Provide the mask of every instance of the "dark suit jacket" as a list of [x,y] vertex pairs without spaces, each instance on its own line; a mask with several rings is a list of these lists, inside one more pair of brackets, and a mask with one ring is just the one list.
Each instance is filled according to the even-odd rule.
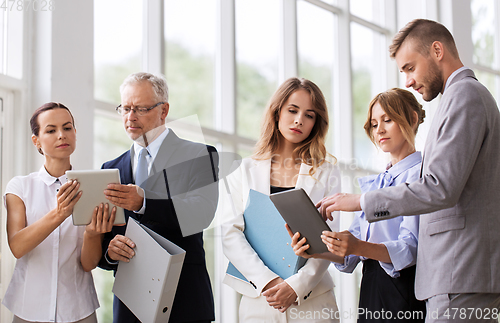
[[[172,308],[169,322],[186,322],[202,320],[214,320],[214,306],[210,280],[207,272],[203,244],[203,234],[202,230],[208,226],[214,216],[217,204],[218,193],[215,185],[211,185],[207,192],[207,184],[216,182],[218,173],[218,155],[214,147],[192,142],[178,138],[170,129],[169,133],[164,140],[154,161],[150,176],[144,185],[140,185],[145,189],[146,203],[145,213],[141,215],[125,210],[126,218],[131,217],[174,243],[186,251],[185,258]],[[116,159],[103,164],[102,168],[116,168],[120,170],[121,184],[134,183],[129,150]],[[126,323],[139,322],[123,303],[115,297],[113,313],[115,323]],[[110,240],[117,234],[125,235],[126,226],[112,228],[111,232],[106,234],[103,243],[103,255],[107,250]],[[110,265],[103,256],[98,266],[104,269],[116,271],[117,265]],[[186,214],[185,210],[181,211],[173,205],[188,205],[191,210],[199,210],[193,214]],[[187,224],[180,225],[177,214],[190,218]],[[194,229],[192,223],[203,223]],[[199,195],[199,189],[204,190],[202,196]]]

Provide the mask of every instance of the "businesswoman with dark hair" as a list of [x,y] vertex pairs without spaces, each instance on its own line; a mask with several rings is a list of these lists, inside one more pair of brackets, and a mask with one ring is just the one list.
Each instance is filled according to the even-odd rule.
[[101,244],[103,233],[111,230],[116,211],[114,207],[111,213],[108,206],[100,205],[94,209],[91,223],[85,227],[73,225],[71,216],[73,208],[81,196],[78,182],[67,180],[65,172],[71,169],[70,158],[76,147],[76,133],[73,116],[67,107],[59,103],[52,102],[43,105],[35,111],[31,119],[32,141],[40,154],[44,155],[45,161],[39,171],[25,176],[16,176],[7,184],[4,200],[7,211],[7,233],[10,249],[17,259],[13,276],[2,303],[14,314],[14,322],[97,322],[95,311],[99,306],[91,272],[101,257]]
[[[306,79],[290,78],[281,85],[271,99],[265,113],[262,130],[253,157],[244,159],[238,169],[227,178],[236,213],[231,206],[225,210],[227,216],[231,218],[223,227],[223,245],[225,255],[250,283],[245,282],[227,274],[224,282],[243,295],[240,305],[239,314],[240,322],[299,322],[307,311],[320,311],[326,308],[336,313],[337,307],[333,289],[333,280],[327,271],[330,261],[311,259],[294,275],[284,280],[266,266],[244,236],[245,224],[243,213],[250,189],[267,194],[303,187],[314,203],[340,189],[340,176],[338,167],[326,160],[327,154],[324,142],[328,127],[328,114],[325,99],[319,88],[312,82]],[[315,322],[338,322],[336,316],[326,316]],[[334,230],[338,227],[338,221],[328,223]],[[285,230],[284,226],[275,230]]]

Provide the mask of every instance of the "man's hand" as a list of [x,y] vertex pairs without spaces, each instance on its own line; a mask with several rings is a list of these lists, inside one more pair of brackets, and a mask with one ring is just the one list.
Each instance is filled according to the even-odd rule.
[[141,209],[143,205],[143,198],[144,200],[143,190],[139,187],[135,185],[131,184],[126,185],[116,184],[109,184],[104,192],[105,195],[108,200],[115,205],[131,211],[137,211]]
[[337,232],[323,231],[321,237],[323,242],[327,247],[330,252],[334,254],[343,258],[352,254],[359,255],[358,250],[360,240],[353,236],[351,232],[347,231]]
[[[280,282],[273,287],[270,288],[261,294],[266,297],[268,304],[283,313],[293,304],[296,303],[297,296],[296,292],[292,289],[288,283],[280,278],[279,277]],[[271,282],[278,280],[276,279]]]
[[319,201],[316,205],[324,220],[328,219],[332,221],[333,219],[331,213],[335,211],[361,211],[360,200],[361,195],[357,194],[338,193],[331,196],[323,198],[320,202]]
[[122,235],[116,235],[110,242],[108,248],[108,254],[109,258],[115,261],[122,261],[129,262],[131,258],[135,255],[133,248],[135,248],[135,243],[130,239]]

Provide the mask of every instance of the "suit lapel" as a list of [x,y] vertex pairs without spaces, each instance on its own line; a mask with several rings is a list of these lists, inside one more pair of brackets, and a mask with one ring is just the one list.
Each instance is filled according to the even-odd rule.
[[[447,88],[454,84],[455,83],[460,81],[468,77],[470,77],[476,80],[477,80],[473,71],[469,69],[466,69],[462,71],[455,75],[448,85]],[[426,154],[425,154],[427,149],[424,149],[423,156],[422,154],[422,159],[420,171],[420,178],[422,178],[424,173],[424,168],[427,163],[425,161]],[[433,127],[435,121],[436,123],[438,119],[436,116],[441,107],[441,101],[440,102],[433,120],[433,124],[430,129],[437,129],[438,127],[439,126]],[[429,141],[429,134],[428,134],[425,146],[426,147],[428,146],[427,141],[428,139]],[[446,89],[443,93],[443,95],[445,95]]]
[[119,166],[120,172],[120,177],[122,184],[125,184],[134,183],[132,172],[131,157],[131,150],[129,150],[124,156]]
[[161,145],[157,155],[153,163],[151,170],[150,176],[159,172],[162,172],[163,169],[166,169],[170,159],[173,155],[177,147],[180,142],[180,140],[172,130],[173,129],[169,129],[169,133],[168,134],[163,141]]
[[[455,83],[460,81],[467,77],[469,77],[473,78],[477,80],[473,71],[469,69],[466,69],[462,71],[455,75],[448,86],[448,87]],[[444,96],[444,93],[443,94]]]

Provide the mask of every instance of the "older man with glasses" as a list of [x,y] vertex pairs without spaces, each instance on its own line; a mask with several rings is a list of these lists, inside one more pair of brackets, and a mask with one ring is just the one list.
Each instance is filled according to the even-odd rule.
[[[214,147],[188,141],[181,139],[170,129],[164,125],[169,110],[167,81],[162,77],[147,73],[137,73],[128,76],[120,87],[121,103],[116,109],[121,116],[127,134],[134,142],[130,150],[113,160],[103,164],[102,168],[119,168],[122,184],[110,184],[104,193],[110,202],[125,209],[128,221],[130,217],[143,224],[182,248],[186,253],[174,300],[169,322],[209,322],[214,320],[214,306],[210,280],[207,272],[203,244],[203,229],[209,225],[214,216],[217,204],[218,192],[215,185],[210,185],[217,181],[218,171],[218,156]],[[99,265],[102,269],[115,270],[119,261],[128,262],[134,255],[135,242],[125,236],[125,227],[114,227],[113,231],[106,235],[103,242],[103,256]],[[140,322],[128,308],[115,295],[113,310],[113,322],[118,323],[136,323]]]

